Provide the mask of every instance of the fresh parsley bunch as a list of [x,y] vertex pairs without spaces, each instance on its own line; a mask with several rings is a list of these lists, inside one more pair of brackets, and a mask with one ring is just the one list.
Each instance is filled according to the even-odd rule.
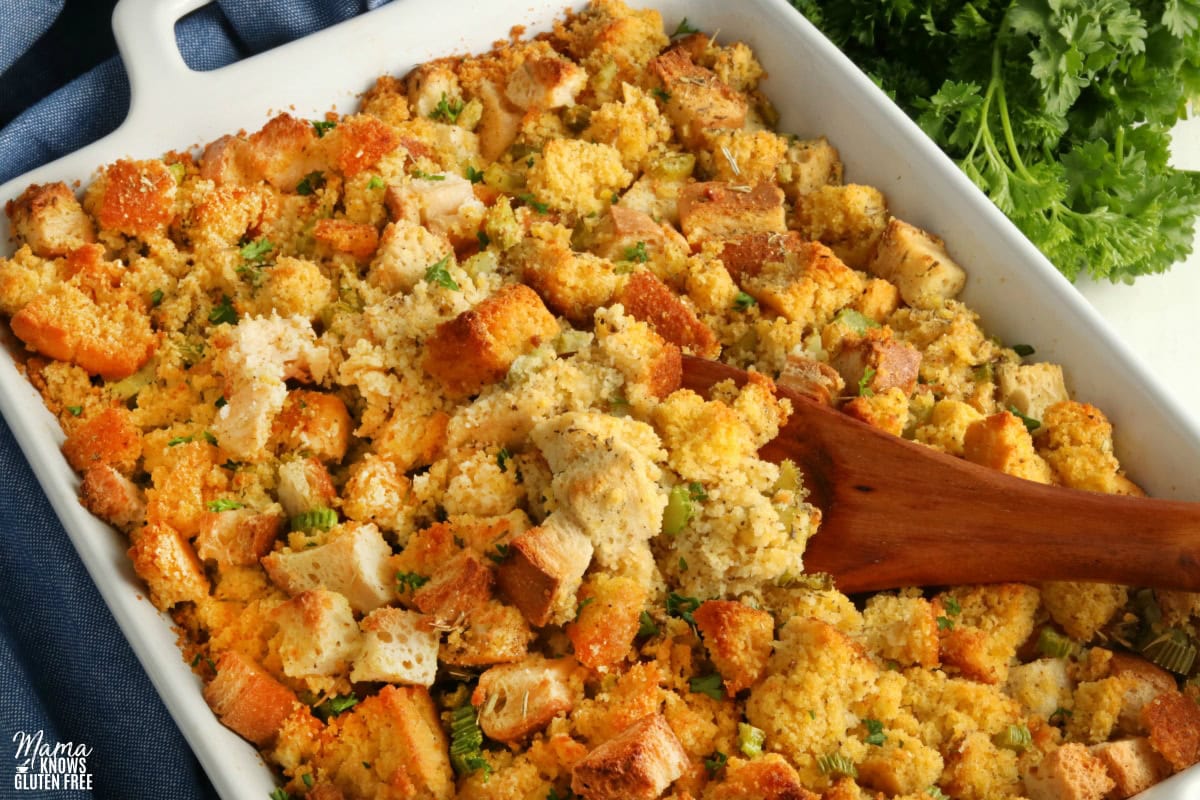
[[1186,99],[1200,96],[1200,0],[974,0],[791,0],[908,112],[1070,280],[1085,272],[1094,278],[1130,283],[1136,276],[1161,272],[1190,253],[1200,202],[1200,174],[1168,167],[1169,129],[1186,114]]

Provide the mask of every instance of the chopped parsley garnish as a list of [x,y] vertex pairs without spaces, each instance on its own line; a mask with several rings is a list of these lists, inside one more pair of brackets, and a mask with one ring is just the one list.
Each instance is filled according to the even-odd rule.
[[296,193],[303,196],[307,196],[312,194],[324,186],[326,182],[325,176],[322,171],[314,171],[305,175],[296,187]]
[[868,745],[881,746],[885,743],[886,737],[883,731],[883,726],[882,722],[876,719],[865,719],[864,723],[868,731],[868,735],[864,740]]
[[1014,344],[1011,349],[1019,356],[1024,357],[1030,356],[1035,353],[1035,349],[1033,346],[1026,344]]
[[672,33],[671,38],[680,37],[700,32],[699,30],[691,25],[686,17],[684,17],[677,26],[676,30]]
[[644,263],[648,261],[649,257],[644,241],[638,241],[635,246],[626,248],[623,255],[624,260],[629,261],[634,261]]
[[76,405],[66,406],[66,410],[73,416],[78,417],[81,415],[83,410],[82,406]]
[[711,757],[704,760],[704,766],[710,775],[714,775],[724,768],[728,760],[728,756],[724,753],[720,751],[715,751]]
[[220,396],[214,403],[215,408],[219,409],[222,408],[228,404],[228,402],[224,396]]
[[238,320],[238,315],[232,304],[231,298],[227,295],[222,295],[221,301],[213,307],[208,317],[209,322],[215,325],[228,323],[229,324],[236,324]]
[[323,721],[327,721],[347,711],[359,703],[357,696],[352,693],[347,695],[338,695],[327,699],[313,707],[313,714]]
[[653,636],[659,633],[659,628],[647,611],[643,610],[639,616],[639,623],[638,636],[641,637]]
[[862,397],[870,397],[874,396],[874,391],[870,386],[871,381],[876,377],[876,370],[872,367],[867,366],[864,371],[858,382],[858,394]]
[[1023,413],[1014,406],[1009,405],[1008,411],[1018,418],[1025,426],[1028,432],[1032,433],[1041,427],[1041,421],[1028,416]]
[[304,773],[302,776],[302,780],[306,787],[307,788],[312,788],[314,784],[314,779],[311,773]]
[[503,543],[495,545],[494,552],[489,552],[486,554],[489,559],[496,563],[503,563],[507,558],[510,552],[510,545]]
[[151,302],[152,306],[156,307],[160,305],[164,297],[164,292],[160,289],[154,289],[151,294]]
[[322,138],[324,135],[337,126],[337,121],[321,120],[312,120],[311,123],[318,138]]
[[735,298],[733,306],[738,311],[745,311],[757,304],[756,298],[743,291],[739,291]]
[[678,560],[678,568],[680,572],[684,572],[688,571],[688,564],[685,558],[681,556]]
[[398,593],[403,594],[409,591],[414,591],[424,585],[430,580],[429,576],[422,575],[414,572],[397,572],[396,575]]
[[518,199],[523,202],[528,206],[534,209],[537,213],[542,214],[548,213],[549,208],[547,204],[538,200],[532,193],[523,193],[518,195]]
[[700,694],[704,694],[716,700],[723,700],[725,696],[723,685],[723,679],[719,673],[711,673],[711,674],[689,678],[689,687],[691,692]]
[[652,94],[661,101],[665,103],[670,101],[671,94],[661,87],[656,87],[652,90]]
[[382,177],[377,175],[373,175],[368,182],[367,187],[370,190],[376,190],[384,188],[386,184]]
[[445,93],[442,93],[440,100],[433,110],[428,116],[432,119],[454,124],[457,120],[464,107],[464,103],[461,100],[457,101],[450,100]]
[[1063,724],[1074,715],[1071,710],[1061,707],[1057,707],[1048,718],[1048,722],[1053,725]]
[[471,165],[467,165],[465,177],[473,184],[483,181],[484,177],[484,172],[475,168]]
[[246,244],[240,248],[239,254],[245,261],[254,263],[263,261],[266,255],[274,249],[274,245],[265,237],[261,237],[251,242]]
[[595,602],[596,598],[594,597],[586,597],[578,603],[576,611],[576,620],[585,608]]
[[942,601],[943,607],[949,615],[959,615],[962,611],[961,604],[952,596],[945,596]]
[[244,504],[238,501],[227,498],[220,498],[220,499],[209,501],[206,505],[209,511],[217,513],[232,510],[243,508]]
[[706,490],[702,483],[698,482],[690,482],[688,485],[688,490],[691,501],[706,501],[708,497]]
[[218,443],[216,436],[211,432],[206,430],[202,432],[202,436],[206,442],[212,445],[216,446]]
[[485,231],[479,230],[476,235],[481,250],[486,250],[491,243],[491,239]]
[[697,597],[683,596],[671,591],[667,596],[666,607],[667,615],[678,616],[695,629],[696,624],[693,614],[700,606],[701,602]]
[[483,736],[478,724],[476,710],[469,702],[452,711],[451,721],[451,741],[449,751],[451,763],[458,775],[469,775],[480,769],[485,770],[485,776],[490,775],[492,768],[482,754]]
[[176,436],[167,441],[167,447],[173,447],[178,445],[193,442],[193,436]]
[[939,630],[954,630],[954,621],[946,616],[938,616],[936,619],[936,623]]
[[454,280],[448,271],[447,266],[449,262],[450,256],[446,255],[441,259],[428,267],[424,274],[424,279],[429,283],[443,287],[455,291],[459,291],[460,287]]
[[444,181],[447,177],[443,174],[434,174],[425,172],[421,170],[415,170],[410,174],[414,178],[432,181]]
[[506,448],[501,448],[497,455],[497,465],[501,472],[507,472],[507,463],[512,457],[511,452]]

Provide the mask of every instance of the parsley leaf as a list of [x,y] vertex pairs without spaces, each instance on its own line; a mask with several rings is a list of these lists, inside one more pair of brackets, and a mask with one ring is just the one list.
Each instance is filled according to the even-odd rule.
[[548,213],[549,207],[545,202],[541,202],[531,193],[521,193],[517,198],[540,214],[544,214]]
[[639,616],[639,622],[638,637],[645,637],[657,635],[660,631],[659,627],[654,621],[647,611],[643,610]]
[[638,241],[634,246],[626,248],[623,254],[623,259],[627,261],[635,261],[640,263],[644,263],[648,261],[649,257],[644,241]]
[[683,596],[671,591],[667,596],[666,609],[668,615],[680,617],[695,629],[696,624],[693,614],[700,606],[701,601],[695,597]]
[[410,591],[414,591],[424,585],[430,580],[429,576],[422,575],[414,572],[396,572],[397,588],[397,592],[401,594]]
[[305,175],[303,179],[298,183],[295,190],[297,194],[304,196],[308,196],[324,186],[326,182],[323,172],[319,171],[314,171]]
[[886,737],[883,731],[883,723],[876,719],[865,719],[864,724],[868,730],[868,735],[864,740],[868,745],[881,746],[886,742]]
[[151,302],[152,306],[156,307],[160,305],[164,297],[164,293],[162,289],[154,289],[151,294]]
[[382,177],[378,175],[372,175],[367,185],[368,190],[376,190],[385,188],[386,184]]
[[720,674],[715,672],[704,676],[693,677],[689,679],[689,687],[691,692],[700,694],[704,694],[716,700],[723,700],[725,696],[723,685],[723,680]]
[[690,24],[686,16],[680,22],[674,32],[671,34],[671,38],[680,37],[700,32],[699,30]]
[[746,311],[751,307],[756,305],[757,301],[754,297],[743,291],[739,291],[735,297],[734,308],[738,311]]
[[704,760],[704,766],[710,775],[714,775],[720,771],[725,767],[729,757],[724,753],[720,751],[715,751],[711,757]]
[[321,120],[311,120],[311,123],[318,138],[322,138],[324,135],[337,126],[337,121]]
[[484,177],[484,172],[470,165],[467,165],[465,177],[473,184],[483,181]]
[[338,695],[327,699],[312,708],[315,716],[324,721],[341,714],[358,704],[359,699],[352,693],[347,695]]
[[245,261],[253,263],[263,261],[266,255],[274,249],[274,245],[265,236],[260,238],[246,244],[239,249],[239,254]]
[[215,325],[225,323],[232,324],[236,324],[238,320],[238,315],[232,304],[231,298],[223,294],[221,301],[212,308],[208,317],[209,322]]
[[424,279],[428,282],[458,292],[460,288],[448,271],[447,268],[450,256],[447,255],[427,268],[424,274]]
[[1028,431],[1032,433],[1042,426],[1040,421],[1026,415],[1020,411],[1014,406],[1009,406],[1008,411],[1022,421]]
[[428,116],[432,119],[452,124],[457,121],[459,115],[462,111],[465,104],[461,101],[455,101],[448,99],[447,95],[443,92],[439,101],[435,108]]

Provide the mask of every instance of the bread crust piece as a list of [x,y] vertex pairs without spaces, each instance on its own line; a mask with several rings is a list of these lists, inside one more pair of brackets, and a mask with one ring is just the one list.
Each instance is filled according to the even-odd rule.
[[505,742],[515,742],[544,727],[554,718],[571,710],[583,697],[582,680],[577,679],[578,663],[571,657],[549,660],[539,656],[529,656],[521,662],[494,666],[483,673],[471,697],[471,703],[479,708],[479,726],[488,737]]
[[1144,706],[1141,712],[1141,719],[1149,734],[1149,742],[1170,764],[1175,771],[1182,770],[1200,761],[1200,705],[1190,698],[1177,691],[1169,691],[1161,694]]
[[1050,753],[1022,777],[1029,800],[1102,800],[1115,785],[1101,761],[1089,753],[1084,745],[1077,743],[1067,743]]
[[726,691],[731,696],[754,684],[765,672],[774,641],[774,619],[768,612],[752,608],[738,601],[709,600],[702,603],[693,615],[708,652],[723,679]]
[[587,800],[651,800],[660,796],[665,789],[685,772],[688,766],[688,758],[683,746],[662,715],[656,714],[635,722],[615,737],[598,746],[574,766],[572,773],[572,790]]
[[216,663],[216,675],[203,690],[204,697],[223,724],[257,745],[266,746],[274,740],[284,720],[298,704],[296,696],[255,663],[238,652],[230,650],[222,654]]
[[688,354],[703,358],[715,358],[720,354],[721,347],[713,331],[660,280],[650,272],[643,271],[634,274],[618,292],[615,299],[623,305],[627,313],[635,318],[648,323],[658,334]]
[[74,194],[63,182],[50,184],[32,184],[15,200],[7,202],[5,207],[18,241],[28,244],[36,255],[49,258],[65,256],[75,248],[95,241],[95,231],[91,218],[87,216]]
[[587,536],[561,514],[552,514],[544,524],[516,536],[509,546],[508,555],[497,570],[497,582],[501,590],[534,626],[541,627],[553,621],[565,622],[573,613],[575,596],[583,574],[591,560],[593,547]]

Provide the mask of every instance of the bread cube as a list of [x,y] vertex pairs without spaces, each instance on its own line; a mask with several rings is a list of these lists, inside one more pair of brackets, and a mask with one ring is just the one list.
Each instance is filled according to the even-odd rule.
[[381,75],[376,80],[373,86],[363,94],[360,106],[360,113],[371,115],[390,125],[395,126],[410,119],[406,88],[401,80],[391,75]]
[[898,388],[907,396],[912,394],[916,386],[921,357],[921,352],[907,342],[895,339],[889,327],[868,328],[862,335],[850,335],[843,338],[839,349],[831,358],[830,363],[839,373],[846,385],[875,393],[881,393],[893,388]]
[[442,383],[448,393],[458,397],[476,394],[485,386],[503,378],[514,360],[543,342],[553,339],[560,331],[557,322],[533,290],[521,284],[510,284],[450,321],[440,324],[434,334],[426,340],[425,369]]
[[299,594],[275,608],[272,615],[280,630],[272,644],[281,659],[284,675],[295,678],[315,675],[330,676],[343,674],[361,647],[359,629],[348,601],[341,594],[323,589],[313,589]]
[[457,627],[473,609],[490,599],[494,577],[492,569],[473,551],[461,550],[432,571],[427,582],[414,590],[411,599],[416,608],[428,615],[440,626]]
[[109,407],[89,416],[71,430],[62,447],[64,456],[75,471],[82,473],[95,465],[108,465],[127,475],[133,472],[142,453],[142,431],[133,421],[131,413],[124,407]]
[[340,397],[329,393],[303,389],[289,391],[281,410],[273,424],[273,438],[283,450],[290,452],[304,452],[321,461],[340,462],[347,449],[352,423],[345,404]]
[[818,242],[807,242],[785,252],[781,261],[767,261],[752,273],[744,272],[740,281],[744,289],[762,305],[792,321],[811,327],[820,327],[827,323],[839,309],[851,303],[862,292],[863,284],[861,276],[847,266],[826,246]]
[[[421,413],[417,409],[408,407],[402,402],[395,407],[392,415],[374,437],[374,448],[376,453],[394,464],[398,470],[404,471],[429,465],[441,458],[447,444],[450,417],[446,412],[438,410],[431,413]],[[413,406],[421,405],[414,401]]]
[[221,512],[208,512],[204,515],[195,543],[198,556],[202,559],[215,561],[221,569],[232,567],[257,565],[262,557],[268,554],[286,523],[281,507],[273,504],[273,508],[261,511],[245,507]]
[[802,355],[788,354],[787,360],[777,382],[778,386],[792,391],[826,405],[834,405],[840,397],[845,387],[845,383],[837,371],[827,363]]
[[581,61],[590,74],[595,75],[607,64],[614,64],[616,68],[612,80],[597,88],[615,92],[623,82],[637,83],[643,78],[647,64],[671,42],[663,28],[663,18],[655,9],[632,9],[620,0],[598,0],[572,19],[571,23],[556,28],[556,35],[562,36],[568,52]]
[[311,456],[281,461],[277,470],[276,496],[289,518],[320,507],[330,507],[337,493],[328,470],[318,459]]
[[217,187],[205,194],[191,206],[180,226],[195,249],[206,256],[220,250],[239,248],[239,242],[246,238],[251,230],[260,230],[275,204],[268,192],[237,186]]
[[381,607],[364,616],[359,626],[362,632],[361,651],[355,656],[350,676],[352,681],[377,681],[429,687],[436,678],[439,637],[431,619],[420,613],[392,607]]
[[[883,235],[889,219],[886,201],[882,193],[872,187],[856,184],[841,186],[824,185],[811,192],[798,196],[795,202],[795,228],[807,239],[820,241],[827,245],[849,266],[857,270],[868,269],[877,243]],[[899,284],[890,274],[875,272],[880,276]],[[908,299],[901,285],[901,295]]]
[[339,120],[335,129],[326,135],[328,140],[327,145],[336,151],[335,164],[345,177],[350,178],[374,166],[384,156],[397,148],[400,143],[400,136],[391,126],[373,116],[365,114],[356,114]]
[[343,594],[357,613],[368,612],[392,600],[395,595],[390,565],[391,549],[375,525],[351,523],[340,526],[325,544],[296,551],[284,550],[273,552],[262,559],[262,564],[273,582],[293,596],[309,589],[324,588]]
[[588,253],[574,253],[566,240],[547,241],[536,239],[526,239],[510,251],[514,263],[521,264],[522,280],[536,291],[551,310],[578,325],[584,325],[590,322],[596,309],[609,303],[617,287],[618,277],[611,262]]
[[1115,784],[1108,774],[1103,761],[1089,753],[1084,745],[1077,743],[1067,743],[1047,754],[1040,763],[1034,763],[1022,776],[1026,794],[1030,800],[1102,800]]
[[1066,731],[1068,738],[1088,744],[1094,744],[1107,740],[1112,735],[1120,713],[1127,686],[1123,679],[1111,676],[1102,679],[1081,682],[1075,690],[1071,716],[1068,721]]
[[255,149],[247,139],[236,136],[224,135],[206,145],[199,161],[199,174],[202,179],[213,181],[216,186],[235,185],[247,186],[258,182],[261,178],[258,165],[258,157]]
[[901,435],[907,423],[909,407],[908,396],[899,387],[893,387],[882,392],[868,395],[855,396],[842,406],[842,412],[867,424],[896,436]]
[[897,285],[904,300],[910,305],[919,307],[928,303],[956,297],[966,283],[966,273],[948,254],[941,238],[892,217],[883,233],[873,256],[865,266],[872,273]]
[[420,118],[428,118],[433,117],[442,103],[457,104],[462,103],[462,90],[457,76],[449,61],[439,60],[420,64],[405,76],[404,81],[412,116]]
[[562,624],[574,617],[576,609],[575,597],[583,574],[592,560],[593,546],[585,534],[562,514],[551,514],[542,525],[525,531],[512,539],[505,560],[498,566],[496,578],[500,589],[534,626],[542,627],[549,623]]
[[260,176],[278,190],[290,192],[311,172],[323,172],[330,166],[328,157],[321,145],[313,126],[309,121],[297,119],[286,113],[281,113],[267,122],[260,130],[250,135],[248,140],[253,174]]
[[528,653],[528,646],[535,636],[525,618],[517,608],[492,599],[468,613],[463,627],[449,631],[439,656],[444,663],[464,667],[474,667],[520,660]]
[[737,130],[712,134],[709,149],[701,153],[702,163],[712,180],[725,181],[736,184],[753,184],[775,181],[777,168],[788,147],[786,138],[769,130]]
[[678,201],[680,227],[687,241],[695,248],[708,239],[726,239],[756,233],[784,233],[786,229],[783,191],[770,182],[762,182],[750,187],[715,181],[690,183],[681,190]]
[[694,618],[710,658],[723,678],[726,692],[732,696],[756,683],[765,672],[774,642],[774,620],[770,613],[750,607],[738,601],[706,600],[694,613]]
[[622,304],[629,315],[648,324],[667,341],[676,345],[687,354],[712,359],[719,355],[721,347],[713,331],[659,279],[649,272],[642,271],[634,274],[618,292],[615,299]]
[[[680,387],[682,380],[682,353],[680,347],[661,336],[648,324],[623,315],[615,307],[598,311],[596,315],[595,331],[600,347],[626,379],[627,390],[640,389],[659,399],[667,396]],[[641,400],[637,392],[627,391],[628,398],[636,407]]]
[[724,771],[708,784],[704,792],[704,800],[745,800],[750,797],[759,800],[820,800],[821,795],[811,792],[803,786],[795,769],[776,753],[769,753],[749,761],[734,756],[729,760]]
[[[940,657],[944,665],[956,668],[971,679],[992,684],[1003,683],[1007,678],[1009,666],[1015,659],[1017,650],[1028,638],[1032,632],[1040,598],[1037,588],[1023,584],[1006,583],[982,586],[954,587],[934,599],[935,615],[947,619],[951,624],[939,626]],[[954,602],[960,610],[954,614]]]
[[95,231],[91,218],[87,216],[74,194],[66,184],[58,182],[51,184],[32,184],[15,200],[7,202],[5,208],[18,244],[27,244],[36,255],[47,258],[61,257],[78,247],[95,241]]
[[1109,671],[1112,676],[1122,680],[1126,688],[1122,703],[1118,724],[1120,729],[1127,733],[1145,733],[1142,723],[1141,713],[1144,707],[1160,694],[1177,690],[1175,679],[1171,674],[1145,659],[1126,653],[1114,651],[1109,661]]
[[1141,495],[1145,493],[1124,475],[1113,452],[1112,427],[1103,412],[1090,404],[1072,401],[1051,404],[1045,411],[1039,431],[1039,452],[1051,466],[1061,482],[1069,487],[1115,494]]
[[789,145],[777,170],[778,182],[790,201],[795,203],[801,195],[807,194],[827,185],[841,185],[843,176],[843,166],[837,149],[831,145],[825,137],[809,140],[794,139]]
[[727,238],[720,244],[720,256],[721,262],[732,278],[739,283],[760,273],[767,262],[786,262],[788,255],[801,252],[805,249],[806,241],[796,231],[787,231],[782,233],[772,232],[750,233]]
[[126,532],[144,522],[146,513],[145,501],[139,487],[110,465],[99,463],[88,467],[84,473],[80,488],[80,498],[82,503],[92,514]]
[[866,281],[862,292],[852,305],[853,309],[858,311],[868,318],[883,325],[886,321],[899,306],[900,300],[899,290],[895,285],[885,280],[877,278],[871,278]]
[[539,655],[529,657],[519,662],[494,666],[483,672],[471,697],[471,703],[479,708],[478,721],[483,732],[490,738],[504,742],[516,742],[545,727],[553,719],[572,710],[583,697],[582,679],[576,678],[578,666],[573,658],[547,659]]
[[694,63],[686,51],[672,48],[651,61],[649,68],[659,79],[668,97],[665,103],[665,113],[670,119],[679,139],[690,149],[701,148],[715,131],[743,128],[749,107],[746,97],[719,79],[712,71]]
[[917,441],[930,445],[956,456],[962,456],[966,431],[972,424],[984,420],[984,415],[972,406],[964,402],[944,398],[935,403],[928,423],[917,428],[915,435]]
[[260,747],[268,745],[274,740],[285,720],[299,703],[295,695],[255,663],[235,650],[229,650],[220,656],[216,664],[216,675],[203,690],[204,698],[224,725]]
[[1047,484],[1053,483],[1053,474],[1049,465],[1035,450],[1032,438],[1025,424],[1009,411],[1001,411],[969,425],[965,432],[963,442],[963,456],[966,460],[1025,479]]
[[627,656],[640,628],[640,616],[645,606],[647,590],[643,584],[626,577],[596,573],[585,582],[578,593],[579,610],[574,620],[566,626],[566,634],[571,641],[576,659],[585,666],[595,669],[617,664]]
[[1172,767],[1153,748],[1147,739],[1139,737],[1102,743],[1092,747],[1091,751],[1104,765],[1115,786],[1109,797],[1119,800],[1124,800],[1149,788],[1172,774]]
[[215,463],[216,448],[202,441],[188,441],[169,446],[161,457],[161,462],[151,465],[151,487],[146,491],[148,520],[152,523],[164,523],[173,527],[186,537],[191,538],[199,532],[207,514],[206,504],[226,491],[228,480],[225,474]]
[[[928,787],[935,785],[943,774],[944,762],[938,750],[924,743],[921,739],[906,731],[889,728],[882,744],[869,747],[865,759],[857,764],[859,784],[895,797],[906,796],[915,797],[925,793]],[[964,749],[971,758],[971,742],[966,742]],[[971,797],[969,792],[955,793],[957,797]],[[961,760],[958,772],[964,772]],[[955,774],[952,768],[948,773]]]
[[917,665],[926,669],[939,665],[937,613],[933,604],[923,598],[880,594],[869,598],[863,612],[863,634],[869,649],[883,659],[894,661],[903,666]]
[[392,460],[368,453],[349,467],[349,476],[342,490],[342,509],[348,518],[359,522],[374,523],[382,529],[400,534],[402,540],[406,539],[412,525],[412,517],[416,501],[412,494],[410,480]]
[[625,167],[636,174],[639,170],[650,166],[656,156],[657,146],[670,141],[671,129],[669,121],[661,115],[657,104],[650,93],[626,82],[621,87],[621,101],[604,102],[590,114],[587,127],[580,136],[586,140],[600,142],[615,147],[620,154]]
[[614,737],[595,748],[572,768],[572,790],[586,800],[651,800],[660,796],[669,785],[685,773],[689,762],[683,746],[662,715],[652,715],[639,720]]
[[313,238],[319,243],[325,244],[335,251],[348,254],[360,262],[365,262],[374,254],[379,244],[379,235],[374,226],[364,223],[357,223],[342,219],[321,218],[315,222],[312,232]]
[[1147,731],[1150,744],[1176,771],[1182,770],[1200,761],[1200,705],[1191,698],[1177,691],[1168,691],[1162,693],[1143,706],[1141,713],[1142,724]]
[[145,237],[155,234],[162,234],[174,217],[174,203],[177,187],[175,178],[165,163],[159,160],[134,161],[121,159],[105,167],[97,179],[89,188],[85,197],[85,204],[95,217],[102,231],[111,231],[134,237]]
[[389,223],[385,228],[367,275],[367,282],[389,293],[407,292],[422,279],[428,267],[444,259],[453,257],[453,249],[447,240],[413,221],[403,220]]
[[1122,586],[1089,582],[1073,582],[1052,581],[1042,584],[1042,601],[1051,618],[1073,639],[1083,642],[1089,641],[1125,604],[1128,597],[1128,590]]
[[1072,701],[1074,683],[1068,673],[1067,660],[1060,658],[1043,658],[1031,662],[1012,666],[1009,670],[1006,688],[1007,692],[1031,713],[1048,720],[1057,709],[1069,707]]
[[160,610],[165,611],[182,602],[198,602],[209,595],[209,583],[199,559],[190,542],[176,530],[167,525],[152,522],[132,533],[132,545],[128,552],[136,573],[148,584],[151,602]]
[[585,70],[569,60],[556,56],[532,56],[521,63],[509,76],[505,90],[505,97],[517,107],[527,110],[532,108],[547,110],[574,105],[575,98],[586,86],[588,77]]
[[1041,420],[1049,406],[1070,399],[1065,383],[1061,365],[1047,363],[1023,364],[1002,363],[995,368],[1000,404],[1006,408],[1015,408],[1027,417]]

